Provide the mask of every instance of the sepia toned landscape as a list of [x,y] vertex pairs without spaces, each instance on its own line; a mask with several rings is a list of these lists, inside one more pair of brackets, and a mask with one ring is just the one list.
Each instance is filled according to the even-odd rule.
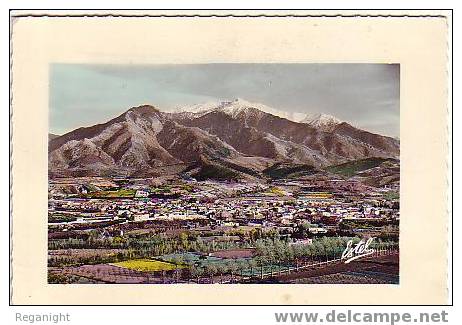
[[[292,284],[399,284],[399,228],[400,148],[399,139],[367,130],[326,113],[300,112],[237,98],[165,109],[155,104],[127,107],[124,112],[106,120],[95,120],[93,125],[76,128],[60,135],[49,133],[48,283],[141,284],[197,283],[206,284],[286,283]],[[354,244],[371,238],[371,254],[347,263],[342,255],[350,241]]]

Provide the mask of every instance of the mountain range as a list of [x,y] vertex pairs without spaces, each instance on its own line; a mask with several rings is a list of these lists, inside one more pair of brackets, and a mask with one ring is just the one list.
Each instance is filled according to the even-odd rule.
[[105,123],[79,128],[60,136],[49,136],[49,173],[51,177],[60,176],[119,175],[130,176],[160,176],[168,174],[186,175],[201,179],[260,178],[265,176],[267,171],[281,165],[310,170],[315,170],[356,160],[373,157],[399,159],[399,140],[360,129],[329,115],[306,115],[279,111],[262,104],[250,103],[241,99],[235,100],[181,107],[171,111],[162,111],[150,104],[134,107]]

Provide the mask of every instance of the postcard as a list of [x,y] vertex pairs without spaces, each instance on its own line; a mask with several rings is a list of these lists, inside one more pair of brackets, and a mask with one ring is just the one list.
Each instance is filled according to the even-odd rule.
[[448,277],[447,124],[448,109],[447,34],[448,12],[409,16],[317,16],[315,12],[297,12],[297,16],[234,11],[178,15],[173,12],[120,12],[116,17],[107,13],[32,15],[16,10],[11,17],[12,142],[11,297],[12,304],[269,305],[354,304],[445,304],[448,300]]

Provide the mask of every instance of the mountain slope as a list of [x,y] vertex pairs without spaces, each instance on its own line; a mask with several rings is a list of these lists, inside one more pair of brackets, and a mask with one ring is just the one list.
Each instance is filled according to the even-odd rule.
[[85,128],[80,128],[50,141],[49,145],[50,161],[51,167],[72,168],[96,167],[88,163],[88,161],[96,163],[100,166],[109,169],[119,168],[124,169],[140,169],[161,164],[179,162],[173,156],[158,143],[156,135],[162,128],[162,123],[165,119],[162,113],[153,107],[147,105],[130,109],[125,113],[105,123]]
[[345,177],[358,180],[367,185],[376,187],[391,186],[398,184],[399,186],[400,178],[400,169],[399,160],[390,158],[385,159],[373,157],[349,162],[334,166],[330,166],[326,168],[326,171]]
[[327,171],[344,176],[349,177],[356,175],[359,173],[379,166],[385,162],[396,162],[396,159],[390,159],[380,158],[372,157],[374,158],[369,158],[353,161],[334,166],[330,166],[326,168]]
[[343,122],[333,116],[325,114],[318,114],[316,115],[308,115],[303,119],[299,123],[304,123],[324,131],[329,132],[333,130],[338,124],[342,123]]
[[327,132],[324,125],[322,126],[296,122],[267,113],[252,107],[248,107],[236,102],[225,102],[221,107],[207,112],[198,117],[192,118],[179,118],[180,123],[201,128],[212,134],[216,135],[239,151],[249,155],[253,155],[282,160],[289,160],[299,163],[309,163],[317,166],[321,166],[374,156],[381,157],[399,157],[399,144],[397,140],[357,129],[345,122],[330,124],[331,131]]
[[391,137],[384,136],[376,134],[356,128],[345,122],[342,122],[334,127],[332,131],[335,134],[337,134],[347,138],[351,138],[366,144],[373,148],[375,148],[391,154],[396,158],[399,156],[399,141]]
[[399,141],[359,129],[332,117],[318,116],[300,123],[269,113],[271,109],[261,104],[254,104],[239,100],[203,105],[197,105],[190,111],[163,112],[150,105],[134,107],[105,123],[78,129],[49,140],[49,165],[50,175],[106,175],[117,174],[142,176],[166,173],[196,175],[199,179],[214,178],[233,178],[264,177],[272,174],[271,166],[284,166],[273,170],[277,175],[286,173],[311,172],[323,167],[371,157],[399,158]]
[[169,115],[161,112],[151,106],[141,106],[132,109],[116,118],[105,123],[86,128],[80,128],[50,141],[49,148],[49,161],[50,169],[70,172],[84,170],[98,174],[99,171],[123,171],[128,173],[151,169],[161,166],[169,165],[186,164],[207,159],[233,159],[241,155],[227,144],[199,129],[180,125],[169,119]]
[[54,139],[60,136],[52,133],[48,133],[48,139],[49,141]]

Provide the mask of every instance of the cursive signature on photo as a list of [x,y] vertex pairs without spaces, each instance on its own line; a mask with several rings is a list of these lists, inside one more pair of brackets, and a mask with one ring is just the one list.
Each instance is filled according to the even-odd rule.
[[362,238],[357,244],[353,244],[353,240],[348,241],[345,249],[342,254],[342,260],[345,260],[344,263],[347,264],[356,259],[373,254],[375,251],[375,249],[369,247],[375,238],[373,236],[366,241],[365,242]]

